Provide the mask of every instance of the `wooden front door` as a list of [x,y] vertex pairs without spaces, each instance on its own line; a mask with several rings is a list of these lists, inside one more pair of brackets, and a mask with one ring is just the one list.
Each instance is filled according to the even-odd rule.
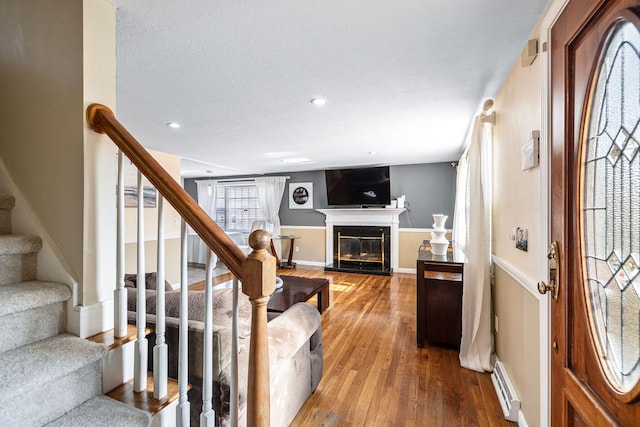
[[558,299],[552,303],[551,396],[552,426],[606,426],[613,425],[640,426],[639,382],[640,376],[640,39],[640,1],[571,0],[552,28],[551,49],[552,100],[551,111],[551,238],[558,246]]

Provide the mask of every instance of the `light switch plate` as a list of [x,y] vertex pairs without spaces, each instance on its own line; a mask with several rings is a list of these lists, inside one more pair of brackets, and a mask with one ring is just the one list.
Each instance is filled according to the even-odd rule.
[[532,168],[538,166],[539,162],[539,138],[540,134],[538,130],[533,130],[530,134],[528,141],[522,148],[522,171],[524,171]]

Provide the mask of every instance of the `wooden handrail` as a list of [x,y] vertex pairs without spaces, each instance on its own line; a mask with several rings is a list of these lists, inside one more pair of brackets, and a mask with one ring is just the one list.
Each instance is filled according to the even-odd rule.
[[[266,251],[271,236],[264,230],[256,230],[249,237],[249,243],[253,250],[248,256],[235,243],[170,175],[141,145],[119,122],[109,108],[101,104],[92,104],[87,109],[86,117],[88,123],[95,132],[107,134],[119,148],[193,229],[209,248],[215,252],[238,280],[244,278],[242,290],[248,296],[252,306],[252,318],[249,357],[247,401],[247,425],[258,427],[269,427],[270,419],[270,400],[269,355],[267,327],[267,304],[270,295],[275,291],[276,259]],[[181,304],[186,304],[186,299],[181,294]]]
[[107,107],[101,104],[91,104],[87,109],[86,116],[87,122],[95,132],[108,135],[118,147],[156,188],[160,193],[176,210],[180,215],[193,229],[209,248],[213,250],[232,273],[241,280],[243,276],[242,264],[246,256],[240,248],[213,220],[175,180],[142,146],[122,125],[115,117],[114,113]]

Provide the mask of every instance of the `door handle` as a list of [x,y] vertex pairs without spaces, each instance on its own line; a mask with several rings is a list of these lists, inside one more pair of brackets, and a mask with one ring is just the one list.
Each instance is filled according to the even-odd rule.
[[549,278],[549,284],[542,281],[538,282],[538,290],[540,294],[545,294],[550,291],[552,297],[556,302],[558,299],[559,285],[558,280],[559,274],[558,270],[559,266],[559,254],[558,245],[555,240],[551,245],[547,256],[548,260]]

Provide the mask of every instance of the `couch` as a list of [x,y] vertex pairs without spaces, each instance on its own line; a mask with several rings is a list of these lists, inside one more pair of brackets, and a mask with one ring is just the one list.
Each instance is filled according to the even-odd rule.
[[[271,427],[288,426],[308,398],[315,390],[323,374],[323,356],[321,319],[317,309],[306,303],[297,303],[280,315],[269,315],[271,319],[268,324],[271,396]],[[216,426],[229,426],[229,403],[231,332],[232,289],[219,289],[212,291],[213,313],[213,408],[216,414]],[[204,291],[188,291],[189,319],[188,326],[189,332],[188,349],[191,414],[192,425],[198,425],[202,406],[202,368],[205,295]],[[251,308],[248,297],[240,291],[238,300],[239,314],[238,366],[239,388],[239,426],[246,426],[246,398]],[[179,330],[179,290],[165,293],[166,339],[169,349],[169,375],[177,379]],[[156,318],[156,291],[147,285],[146,296],[147,326],[155,330]],[[136,289],[128,286],[129,323],[135,323]],[[147,337],[149,341],[149,356],[155,343],[155,332]],[[154,365],[149,361],[150,370]]]

